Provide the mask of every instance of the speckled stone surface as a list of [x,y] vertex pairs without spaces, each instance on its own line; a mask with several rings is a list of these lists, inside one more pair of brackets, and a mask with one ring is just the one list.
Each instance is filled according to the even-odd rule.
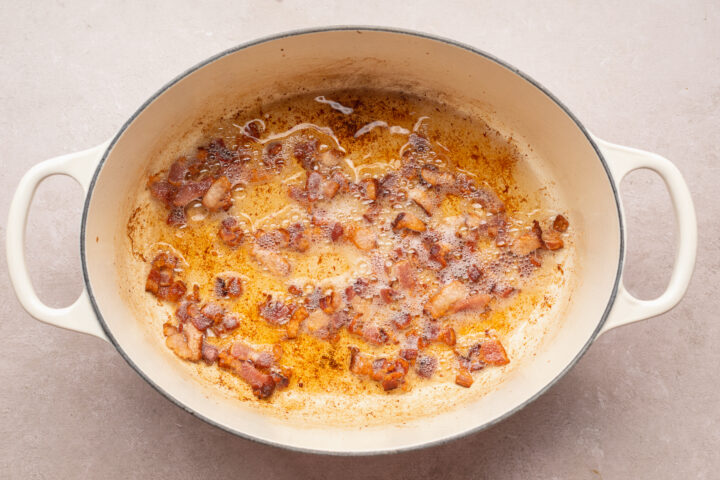
[[[0,367],[0,478],[362,478],[623,479],[718,478],[720,467],[720,332],[718,184],[720,180],[720,6],[709,1],[507,2],[357,2],[264,1],[199,2],[162,0],[157,2],[0,2],[0,163],[0,245],[4,251],[7,208],[21,174],[39,161],[95,145],[110,137],[147,97],[178,73],[209,56],[242,42],[288,29],[335,24],[368,24],[406,27],[454,38],[502,57],[540,81],[566,103],[590,130],[602,138],[660,153],[677,163],[694,193],[699,223],[698,268],[685,300],[669,314],[613,331],[599,339],[574,369],[531,406],[488,430],[440,447],[397,455],[368,458],[323,457],[283,451],[234,437],[208,425],[170,403],[143,381],[108,343],[38,323],[23,311],[8,285],[5,255],[0,263],[0,336],[3,346]],[[71,179],[54,177],[40,187],[29,220],[28,261],[40,295],[54,306],[70,304],[81,288],[78,240],[82,194]],[[660,292],[668,280],[675,238],[670,202],[660,180],[649,172],[633,173],[622,186],[629,219],[629,256],[625,280],[631,291],[647,299]]]

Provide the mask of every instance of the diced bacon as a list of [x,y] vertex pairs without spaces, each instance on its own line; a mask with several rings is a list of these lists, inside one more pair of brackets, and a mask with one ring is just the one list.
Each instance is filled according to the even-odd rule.
[[260,316],[270,323],[276,325],[282,325],[288,322],[294,310],[293,306],[286,304],[283,302],[278,300],[274,300],[269,296],[263,303],[258,306]]
[[439,241],[441,242],[431,243],[428,248],[428,251],[430,259],[438,263],[442,268],[446,267],[448,263],[447,258],[448,254],[451,252],[452,246],[444,241]]
[[400,230],[405,229],[410,230],[416,232],[422,232],[426,230],[426,226],[424,222],[417,216],[410,212],[400,212],[396,217],[392,223],[393,230]]
[[364,199],[373,201],[377,199],[378,193],[378,181],[374,178],[367,178],[360,181],[360,188]]
[[417,358],[415,366],[416,373],[420,376],[424,378],[431,378],[435,372],[438,363],[437,358],[431,356],[423,355]]
[[468,388],[472,385],[474,381],[472,376],[469,371],[465,369],[461,369],[457,374],[455,380],[456,384],[463,387]]
[[484,363],[489,365],[500,366],[509,363],[509,359],[505,350],[498,338],[492,331],[486,331],[487,337],[479,346],[479,353]]
[[308,174],[305,189],[307,193],[307,199],[311,202],[313,202],[321,199],[322,197],[321,186],[322,188],[323,179],[322,175],[316,171],[313,171]]
[[509,285],[501,284],[495,284],[492,289],[492,293],[501,298],[509,298],[512,294],[516,292],[515,288]]
[[163,325],[163,335],[166,337],[176,334],[178,331],[177,327],[166,321]]
[[262,160],[263,164],[269,168],[273,169],[278,170],[283,167],[285,163],[285,159],[283,155],[283,147],[282,143],[278,142],[270,142],[266,147],[264,151]]
[[392,323],[396,328],[401,330],[408,327],[412,319],[410,314],[406,312],[396,312],[392,317]]
[[[199,330],[203,331],[205,330],[214,324],[214,319],[212,315],[213,311],[209,311],[207,314],[196,304],[195,303],[188,305],[187,312],[189,320],[188,324],[192,323],[193,326]],[[222,315],[222,308],[220,313]]]
[[380,206],[376,203],[372,203],[369,207],[365,213],[363,214],[363,218],[369,223],[374,223],[377,219],[380,213]]
[[321,198],[324,199],[332,199],[336,195],[340,188],[340,184],[333,180],[324,180],[321,184],[320,190]]
[[302,205],[306,206],[309,205],[309,201],[308,194],[307,190],[303,189],[296,185],[291,185],[288,189],[288,196]]
[[212,178],[207,178],[197,181],[189,181],[180,186],[176,194],[173,199],[172,204],[177,207],[183,207],[185,206],[194,200],[203,197],[210,188],[213,183]]
[[168,182],[176,187],[181,185],[184,181],[189,169],[189,161],[185,157],[181,157],[172,164],[168,172]]
[[328,294],[320,298],[318,304],[319,308],[328,314],[334,313],[343,307],[343,301],[341,295],[333,290]]
[[183,324],[182,332],[171,335],[166,338],[166,345],[179,357],[185,360],[196,361],[200,360],[201,356],[201,349],[203,338],[203,334],[190,323]]
[[468,290],[466,286],[459,281],[455,280],[445,286],[432,297],[430,299],[425,306],[425,310],[432,318],[437,319],[448,313],[453,305],[454,304],[467,296]]
[[376,237],[375,233],[372,229],[358,225],[352,225],[349,230],[348,235],[353,244],[358,248],[365,251],[368,251],[374,248],[376,244]]
[[231,194],[232,184],[224,175],[214,181],[203,197],[202,204],[211,211],[226,210],[230,208],[232,204],[232,198]]
[[281,355],[281,350],[268,346],[262,349],[255,348],[242,341],[237,340],[233,343],[230,349],[230,354],[234,357],[240,360],[252,362],[257,368],[268,369],[275,365],[278,360],[279,362]]
[[305,170],[312,171],[316,158],[319,143],[317,139],[313,139],[308,141],[304,141],[296,143],[293,149],[293,154],[295,157]]
[[408,290],[413,290],[416,285],[416,281],[415,268],[410,260],[405,259],[394,264],[391,268],[391,276],[397,279],[401,287]]
[[511,252],[518,256],[525,256],[542,247],[541,239],[537,236],[535,232],[528,232],[515,239],[511,246]]
[[178,191],[177,187],[176,187],[169,182],[164,180],[152,182],[149,186],[150,192],[152,196],[164,203],[166,207],[170,207],[173,203],[173,199],[174,199]]
[[211,327],[211,328],[216,335],[220,336],[235,329],[239,326],[239,322],[238,317],[230,313],[225,312],[220,319],[215,321],[215,325]]
[[380,383],[385,391],[389,391],[397,388],[404,383],[406,375],[409,369],[408,363],[404,358],[399,358],[392,360],[388,360],[384,358],[374,358],[361,354],[356,347],[351,346],[350,349],[351,354],[350,367],[351,372],[363,376],[367,376]]
[[489,294],[479,293],[462,298],[453,304],[450,309],[450,313],[467,312],[476,312],[485,310],[492,297]]
[[421,168],[421,178],[428,184],[435,187],[450,185],[454,182],[455,178],[451,173],[447,172],[441,172],[435,167],[431,165],[427,165]]
[[454,328],[446,326],[440,332],[438,337],[441,341],[449,346],[454,346],[456,343],[456,334]]
[[564,243],[562,237],[560,233],[552,230],[542,232],[542,241],[545,247],[549,250],[556,250],[560,249],[564,247]]
[[432,215],[439,203],[439,198],[433,193],[427,190],[418,187],[408,190],[408,198],[422,208],[427,215]]
[[274,392],[276,384],[272,376],[264,373],[259,370],[249,362],[236,359],[231,355],[225,352],[219,352],[218,365],[222,368],[229,370],[247,383],[251,388],[254,395],[259,398],[267,398]]
[[301,252],[307,251],[310,247],[310,242],[307,235],[305,233],[305,229],[303,225],[299,223],[296,223],[289,226],[287,230],[288,234],[288,239],[289,247],[296,251]]
[[334,223],[333,223],[330,229],[330,237],[333,242],[337,241],[342,237],[344,232],[344,228],[340,223],[336,222]]
[[220,277],[215,277],[214,292],[217,297],[224,298],[238,298],[243,292],[242,280],[236,276],[228,276],[224,278]]
[[219,352],[217,348],[213,345],[203,341],[202,348],[202,357],[207,365],[212,365],[216,360],[217,362]]
[[187,224],[187,220],[186,215],[184,207],[172,207],[170,211],[166,220],[167,224],[174,227],[179,227]]
[[301,306],[294,311],[289,321],[285,324],[286,332],[287,337],[291,339],[296,338],[298,334],[301,325],[309,315],[307,310],[305,307]]
[[553,229],[558,232],[562,233],[566,231],[569,227],[569,223],[567,219],[562,215],[557,215],[554,220],[553,223]]
[[225,244],[231,247],[237,247],[243,242],[244,234],[236,218],[232,217],[226,217],[221,223],[218,233],[218,235]]
[[400,296],[399,292],[391,288],[384,288],[380,290],[380,296],[384,303],[389,304],[395,302]]
[[288,261],[276,252],[254,245],[251,252],[252,257],[261,265],[266,268],[271,273],[278,276],[284,277],[290,274],[292,267]]
[[479,266],[474,264],[469,267],[468,266],[467,273],[468,277],[472,282],[476,283],[482,278],[483,274],[483,273]]

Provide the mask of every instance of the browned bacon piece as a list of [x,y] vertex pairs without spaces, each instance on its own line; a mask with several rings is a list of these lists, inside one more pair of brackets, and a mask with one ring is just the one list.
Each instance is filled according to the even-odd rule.
[[301,252],[307,251],[310,247],[310,241],[308,237],[305,232],[305,228],[301,223],[296,223],[289,226],[287,230],[288,234],[288,239],[289,247],[296,251]]
[[377,179],[373,178],[367,178],[360,181],[360,188],[363,198],[367,200],[373,201],[377,199],[378,195],[378,183]]
[[279,300],[273,300],[271,296],[268,296],[264,302],[258,306],[259,315],[268,322],[274,325],[283,325],[289,321],[295,309],[295,306],[287,304]]
[[566,231],[569,227],[569,223],[567,219],[562,215],[557,215],[554,220],[553,223],[553,229],[558,232],[562,233]]
[[482,293],[471,295],[463,298],[454,303],[450,308],[450,313],[484,311],[486,308],[492,297],[490,295]]
[[438,187],[450,185],[455,181],[455,177],[450,172],[443,172],[433,165],[427,165],[421,168],[421,178],[428,184],[434,187]]
[[416,279],[415,268],[410,260],[404,259],[394,264],[391,268],[391,276],[397,279],[401,287],[407,290],[411,290],[415,288],[416,284]]
[[263,164],[267,167],[271,169],[278,170],[282,168],[285,163],[285,159],[283,153],[283,147],[282,143],[278,142],[270,142],[265,148],[262,159]]
[[287,248],[290,244],[291,238],[290,231],[281,228],[268,231],[261,230],[257,230],[255,234],[256,244],[264,249],[275,250]]
[[280,360],[282,353],[281,349],[270,346],[266,346],[261,349],[255,348],[240,340],[236,340],[232,345],[229,351],[232,356],[240,360],[252,362],[257,368],[268,369],[276,365],[276,362]]
[[441,288],[425,305],[425,310],[432,318],[437,319],[450,312],[453,305],[467,296],[468,290],[466,286],[459,281],[455,280]]
[[177,187],[179,187],[185,180],[185,178],[189,170],[189,166],[190,162],[185,157],[181,157],[172,164],[169,169],[167,178],[169,183]]
[[410,212],[400,212],[396,217],[392,223],[392,226],[395,231],[405,229],[410,230],[416,232],[423,232],[426,230],[426,226],[424,222],[418,217]]
[[145,290],[155,295],[158,299],[176,302],[186,294],[186,288],[184,282],[174,279],[176,269],[179,259],[168,252],[160,252],[152,262],[151,268],[146,281]]
[[172,204],[177,207],[183,207],[185,206],[194,200],[203,197],[213,184],[213,180],[210,178],[206,178],[198,181],[188,181],[180,186],[172,201]]
[[218,235],[225,244],[231,247],[237,247],[242,243],[244,236],[242,229],[239,224],[239,223],[235,217],[226,217],[221,223],[218,233]]
[[242,280],[236,276],[227,276],[225,277],[215,277],[214,292],[217,297],[224,298],[238,298],[243,292]]
[[219,352],[218,365],[222,368],[229,370],[247,383],[251,388],[254,395],[259,398],[263,399],[271,396],[275,389],[276,383],[271,375],[262,372],[254,366],[251,362],[240,360],[225,352]]
[[231,193],[232,185],[226,176],[221,176],[212,183],[210,187],[204,195],[202,200],[202,204],[211,211],[228,210],[232,205],[232,198]]
[[348,230],[348,236],[354,245],[361,250],[368,251],[374,248],[376,244],[376,237],[375,233],[372,229],[358,225],[352,225]]
[[417,358],[415,365],[415,370],[417,374],[421,377],[426,378],[431,378],[436,371],[438,362],[436,357],[426,355],[422,355]]
[[422,208],[427,215],[432,215],[439,203],[439,199],[436,194],[419,187],[408,190],[408,198]]
[[305,170],[312,171],[316,161],[316,157],[318,149],[318,139],[313,139],[308,141],[303,141],[296,143],[293,149],[293,154],[295,157]]
[[472,376],[468,370],[464,369],[460,369],[455,379],[456,384],[463,387],[468,388],[472,385],[474,381]]
[[203,334],[191,323],[182,324],[182,331],[177,331],[169,335],[166,339],[166,344],[169,349],[173,351],[176,355],[182,359],[192,361],[196,361],[200,360],[202,353]]
[[176,186],[165,180],[159,180],[157,181],[151,181],[149,188],[151,195],[165,204],[167,208],[172,207],[174,198],[178,190]]
[[357,347],[351,346],[350,349],[351,354],[350,367],[351,372],[362,376],[366,376],[380,383],[385,391],[393,390],[403,384],[407,373],[409,369],[409,364],[405,359],[400,358],[389,360],[385,358],[373,358],[360,353]]

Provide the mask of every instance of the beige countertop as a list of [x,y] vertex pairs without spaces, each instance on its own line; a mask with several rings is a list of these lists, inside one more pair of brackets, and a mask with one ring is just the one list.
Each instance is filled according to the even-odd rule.
[[[197,3],[162,0],[158,2],[0,2],[0,153],[0,246],[4,252],[7,208],[20,176],[39,161],[92,146],[108,139],[146,98],[176,74],[217,52],[255,38],[284,30],[331,24],[372,24],[411,28],[457,39],[492,53],[533,76],[566,103],[592,132],[604,139],[660,153],[678,164],[693,192],[700,226],[697,270],[685,300],[671,312],[651,320],[605,334],[561,381],[524,410],[486,431],[432,449],[374,458],[323,457],[279,450],[228,435],[177,408],[146,384],[110,345],[97,339],[40,324],[23,311],[9,286],[4,254],[0,263],[0,337],[5,345],[0,366],[0,478],[45,478],[456,478],[531,479],[717,478],[720,467],[720,294],[720,231],[718,194],[720,179],[720,5],[709,1],[635,2],[411,2],[251,1]],[[53,177],[40,186],[31,214],[28,235],[28,261],[40,295],[54,306],[69,304],[82,289],[78,249],[81,191],[69,178]],[[671,204],[659,178],[644,171],[629,176],[622,188],[628,214],[629,245],[626,284],[632,292],[647,298],[659,294],[668,281],[675,238]]]

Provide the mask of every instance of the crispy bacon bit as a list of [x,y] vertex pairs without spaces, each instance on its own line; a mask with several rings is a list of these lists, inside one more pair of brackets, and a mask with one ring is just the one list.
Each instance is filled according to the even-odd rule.
[[239,360],[225,352],[219,352],[218,365],[222,368],[229,370],[250,385],[254,395],[259,398],[267,398],[274,392],[276,384],[272,376],[264,373],[257,369],[251,362]]
[[167,218],[166,223],[172,227],[179,227],[187,224],[187,220],[184,207],[173,207],[170,211]]
[[405,259],[394,264],[391,269],[391,275],[398,280],[399,284],[405,289],[410,290],[414,289],[416,285],[415,268],[410,260]]
[[567,219],[562,215],[557,215],[554,220],[553,225],[553,229],[558,232],[562,233],[566,231],[569,227],[569,223]]
[[168,322],[163,323],[163,335],[167,337],[172,335],[178,333],[178,329],[175,326]]
[[362,328],[360,332],[361,336],[368,342],[375,345],[385,345],[390,339],[388,332],[384,328],[374,324],[363,324]]
[[406,312],[396,312],[392,317],[392,323],[396,328],[401,330],[408,327],[410,323],[412,318],[410,314]]
[[251,252],[252,257],[260,264],[273,274],[279,276],[284,277],[290,274],[292,267],[288,261],[276,252],[261,247],[257,245],[254,245]]
[[179,301],[186,294],[186,287],[183,281],[178,280],[174,280],[175,270],[178,263],[178,258],[166,252],[161,252],[155,258],[152,263],[151,268],[146,281],[145,291],[152,293],[160,300],[167,300],[173,302]]
[[514,240],[511,246],[512,253],[518,256],[525,256],[542,247],[542,241],[534,231],[523,234]]
[[443,316],[449,312],[454,304],[467,296],[468,289],[464,284],[456,280],[446,285],[431,298],[425,305],[425,311],[435,319],[437,319]]
[[282,143],[278,142],[272,142],[267,145],[263,154],[263,164],[272,169],[279,169],[283,167],[285,162],[283,154],[283,147]]
[[333,242],[337,241],[343,236],[344,230],[343,226],[338,222],[335,222],[330,229],[330,237]]
[[173,185],[177,187],[181,185],[184,181],[189,169],[189,162],[185,157],[181,157],[172,164],[168,172],[168,182]]
[[239,223],[235,217],[226,217],[221,223],[218,233],[218,235],[225,244],[231,247],[237,247],[243,242],[244,235]]
[[560,233],[550,230],[542,233],[542,241],[545,247],[549,250],[556,250],[560,249],[564,247],[564,243]]
[[203,338],[203,334],[191,323],[187,323],[183,325],[182,332],[174,333],[166,338],[166,346],[173,351],[176,355],[182,359],[192,361],[198,361],[201,357],[201,349]]
[[230,276],[225,278],[219,277],[215,278],[214,292],[217,297],[224,298],[238,298],[243,292],[242,280],[236,276]]
[[437,207],[439,203],[439,198],[433,193],[427,190],[418,187],[408,190],[408,198],[421,207],[426,214],[431,215]]
[[373,230],[369,228],[357,225],[352,225],[349,230],[348,235],[353,244],[359,249],[367,251],[373,249],[376,243],[376,236]]
[[228,179],[223,175],[214,181],[203,197],[202,204],[211,211],[226,210],[230,208],[232,204],[232,198],[231,193],[232,185]]
[[448,172],[441,172],[433,165],[427,165],[421,168],[421,178],[428,184],[435,187],[448,185],[452,184],[455,180],[454,176]]
[[323,180],[320,186],[320,193],[322,199],[332,199],[336,195],[340,188],[340,184],[334,180],[330,179],[331,180]]
[[264,303],[259,305],[259,315],[271,324],[278,325],[283,325],[287,323],[294,311],[294,307],[278,300],[272,300],[272,296],[268,296]]
[[250,138],[254,140],[258,140],[261,133],[264,129],[261,122],[257,120],[254,120],[247,123],[246,124],[243,129],[243,134]]
[[482,276],[482,270],[476,265],[470,265],[472,266],[468,267],[467,273],[468,277],[473,283],[477,283],[480,279]]
[[400,296],[399,292],[391,288],[384,288],[380,290],[380,296],[383,301],[387,304],[395,302]]
[[377,199],[378,193],[378,181],[374,178],[368,178],[361,180],[360,185],[361,192],[364,199],[373,201]]
[[178,189],[173,185],[169,181],[161,180],[150,183],[149,187],[151,195],[156,198],[162,202],[168,207],[173,206],[173,200],[177,193]]
[[389,391],[398,387],[404,383],[406,375],[409,369],[409,364],[405,359],[399,358],[392,360],[388,360],[385,358],[372,358],[360,353],[358,347],[350,346],[351,355],[350,366],[350,370],[357,375],[366,376],[380,383],[385,391]]
[[235,329],[239,326],[239,320],[235,315],[225,312],[219,320],[217,318],[215,321],[215,325],[211,327],[211,328],[216,335],[220,336]]
[[472,376],[469,371],[465,369],[461,369],[456,376],[455,381],[456,384],[463,387],[468,388],[472,385],[474,381]]
[[293,295],[295,296],[299,296],[302,294],[302,290],[298,287],[294,285],[290,285],[288,288],[288,292]]
[[277,348],[267,346],[262,350],[254,348],[244,342],[238,340],[233,343],[230,349],[230,354],[239,360],[248,361],[252,362],[257,368],[268,369],[275,365],[276,362],[279,361],[283,351]]
[[300,327],[302,323],[309,315],[307,310],[305,307],[301,306],[294,311],[289,321],[285,324],[286,332],[287,337],[291,339],[296,338],[298,334]]
[[343,305],[341,296],[333,290],[327,295],[320,298],[318,305],[325,313],[330,314],[340,309]]
[[447,266],[447,257],[451,250],[453,246],[443,241],[435,243],[431,243],[428,248],[430,259],[438,263],[443,268]]
[[288,239],[289,247],[296,251],[300,252],[304,252],[308,250],[310,246],[310,242],[307,235],[305,233],[305,228],[301,223],[296,223],[289,226],[287,231],[288,233]]
[[483,362],[489,365],[500,366],[509,363],[509,360],[506,352],[500,341],[492,331],[486,331],[487,338],[480,344],[479,353],[482,358]]
[[454,328],[447,326],[440,331],[440,333],[438,337],[441,341],[449,346],[454,346],[456,343],[456,334]]
[[172,204],[177,207],[183,207],[185,206],[194,200],[203,197],[210,188],[213,183],[212,178],[207,178],[197,181],[189,181],[180,186],[176,194],[173,199]]
[[430,356],[423,355],[418,357],[416,363],[415,367],[416,373],[420,376],[424,378],[431,378],[435,372],[438,363],[437,358]]
[[203,359],[207,365],[212,365],[218,358],[219,353],[217,348],[213,345],[203,341],[202,347],[202,351],[201,349]]
[[479,293],[461,299],[454,303],[450,309],[450,313],[467,312],[471,311],[476,312],[485,310],[492,297],[489,294]]
[[311,139],[313,140],[300,142],[295,145],[293,150],[293,154],[305,170],[312,171],[314,164],[318,148],[318,139]]
[[400,230],[405,229],[417,232],[424,232],[426,229],[425,223],[419,218],[411,212],[400,212],[396,217],[392,223],[393,230]]

